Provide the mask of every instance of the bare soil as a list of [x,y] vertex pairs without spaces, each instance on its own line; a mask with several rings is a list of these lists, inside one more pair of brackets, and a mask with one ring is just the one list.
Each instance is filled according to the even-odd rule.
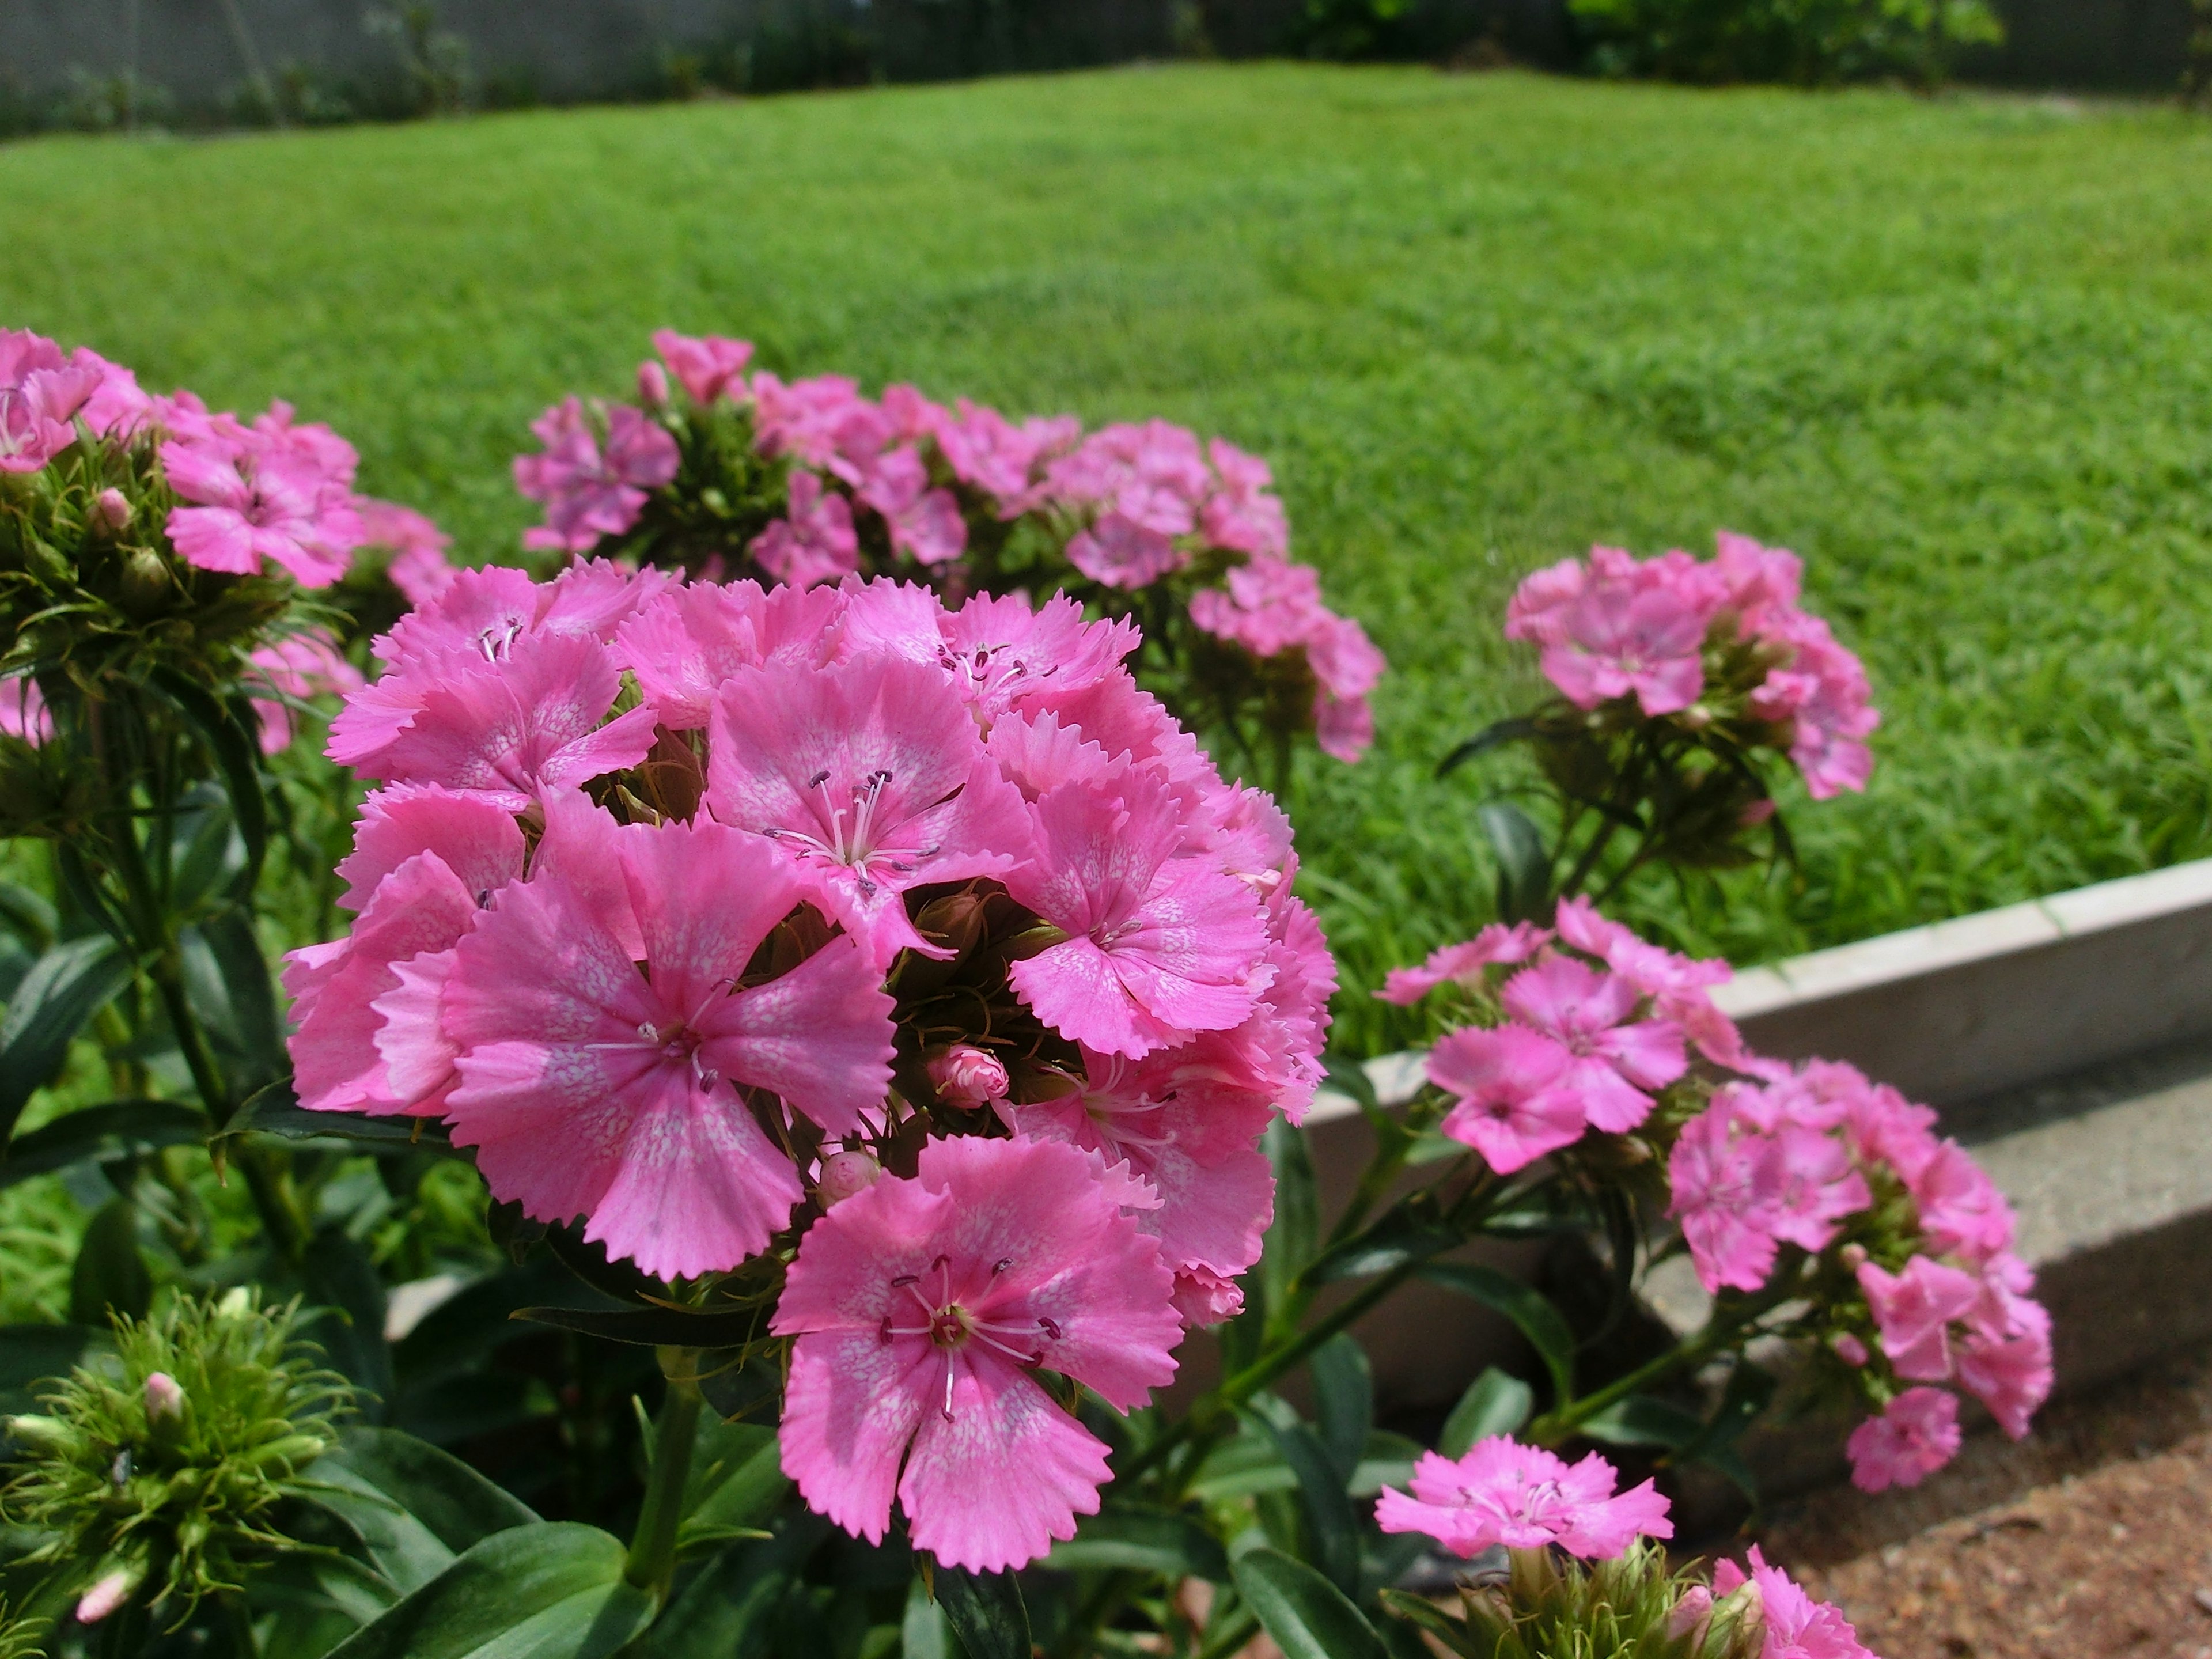
[[2051,1407],[2029,1440],[2016,1446],[1994,1433],[1972,1437],[1952,1467],[1915,1490],[1870,1497],[1846,1489],[1820,1493],[1778,1516],[1764,1534],[1765,1549],[1820,1596],[1838,1602],[1881,1659],[2212,1659],[2212,1350],[2203,1350],[2114,1388]]

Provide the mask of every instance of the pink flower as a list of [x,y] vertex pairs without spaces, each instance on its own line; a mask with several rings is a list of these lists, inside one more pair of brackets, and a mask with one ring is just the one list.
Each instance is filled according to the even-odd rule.
[[743,372],[755,349],[750,342],[722,337],[687,337],[666,329],[653,332],[652,344],[695,403],[705,405],[744,390]]
[[24,331],[0,331],[0,472],[37,472],[76,439],[75,418],[101,385],[107,364],[83,349],[67,360],[52,341]]
[[1501,1436],[1479,1441],[1455,1462],[1433,1452],[1424,1453],[1415,1466],[1411,1496],[1385,1486],[1377,1502],[1376,1521],[1384,1533],[1425,1533],[1464,1558],[1500,1543],[1512,1548],[1559,1547],[1586,1559],[1609,1559],[1620,1556],[1639,1535],[1664,1540],[1674,1535],[1666,1500],[1650,1480],[1615,1497],[1618,1472],[1595,1452],[1571,1466],[1548,1451]]
[[957,415],[939,410],[932,433],[954,477],[1005,504],[1018,502],[1030,487],[1033,470],[1047,451],[1045,424],[1035,422],[1017,428],[994,409],[976,405],[963,397],[956,404]]
[[1983,1286],[1971,1273],[1944,1265],[1926,1255],[1916,1255],[1893,1276],[1870,1261],[1857,1268],[1857,1279],[1880,1328],[1881,1346],[1898,1376],[1916,1381],[1942,1382],[1954,1374],[1949,1328],[1952,1322],[1965,1318],[1980,1297]]
[[1669,1213],[1679,1220],[1701,1284],[1711,1292],[1726,1286],[1748,1291],[1761,1288],[1772,1271],[1778,1249],[1763,1139],[1753,1133],[1739,1133],[1742,1127],[1727,1099],[1719,1099],[1685,1126],[1668,1158]]
[[531,427],[546,447],[541,453],[516,457],[513,475],[520,494],[545,504],[546,523],[526,533],[526,547],[580,552],[590,550],[602,537],[623,535],[635,524],[650,492],[673,481],[681,465],[680,453],[672,436],[642,411],[623,404],[606,411],[604,441],[580,399],[571,396],[546,410]]
[[52,738],[54,729],[52,719],[36,680],[27,672],[0,678],[0,733],[37,747]]
[[[1059,592],[1035,608],[1025,594],[976,595],[950,615],[927,590],[881,580],[863,586],[848,585],[852,606],[844,633],[848,650],[882,648],[940,667],[985,726],[1042,696],[1063,696],[1095,686],[1109,677],[1140,641],[1136,625],[1124,619],[1085,623],[1080,605]],[[1102,730],[1082,734],[1095,740],[1112,735]]]
[[[558,872],[509,887],[460,945],[444,1013],[460,1082],[446,1103],[456,1144],[472,1146],[492,1192],[543,1221],[587,1216],[586,1236],[654,1274],[671,1279],[732,1268],[763,1248],[802,1194],[795,1169],[757,1124],[737,1086],[771,1091],[833,1135],[851,1132],[882,1102],[890,1081],[890,1004],[866,960],[849,939],[834,939],[781,976],[743,986],[757,946],[802,896],[798,878],[769,848],[735,830],[706,823],[619,830],[611,836],[629,915],[619,918]],[[635,927],[642,961],[625,936]]]
[[[362,775],[379,780],[440,784],[452,789],[481,791],[515,811],[522,811],[545,789],[572,787],[641,763],[652,745],[654,715],[649,708],[635,708],[602,726],[620,690],[619,673],[605,649],[589,639],[535,632],[518,638],[503,659],[464,663],[428,685],[410,722],[380,748],[353,757]],[[334,749],[343,733],[333,722]]]
[[965,706],[939,671],[877,653],[817,670],[781,665],[739,670],[726,681],[714,714],[707,803],[717,820],[774,840],[880,967],[903,948],[937,957],[950,954],[917,933],[907,915],[902,895],[915,886],[1005,872],[1029,850],[1030,833],[1024,804],[986,753]]
[[1425,1066],[1429,1080],[1457,1097],[1457,1103],[1439,1125],[1442,1133],[1475,1148],[1498,1174],[1511,1174],[1540,1156],[1579,1139],[1586,1126],[1583,1105],[1576,1090],[1564,1083],[1571,1058],[1560,1044],[1522,1027],[1510,1024],[1494,1029],[1464,1028],[1449,1033],[1431,1049]]
[[812,669],[829,661],[837,648],[836,624],[844,612],[846,598],[836,588],[779,586],[767,591],[750,580],[730,583],[695,583],[668,588],[641,606],[617,629],[617,657],[632,673],[664,726],[673,731],[705,729],[709,724],[714,702],[725,681],[741,668],[775,664]]
[[358,502],[363,544],[386,548],[393,554],[386,574],[411,605],[419,607],[435,600],[451,586],[457,574],[446,553],[452,539],[424,514],[400,504],[363,497]]
[[1239,1085],[1246,1079],[1217,1039],[1203,1039],[1181,1048],[1156,1053],[1138,1062],[1085,1050],[1083,1075],[1059,1095],[1013,1106],[1010,1117],[1018,1133],[1068,1142],[1127,1170],[1149,1188],[1152,1201],[1133,1215],[1139,1229],[1159,1238],[1164,1261],[1181,1275],[1200,1271],[1230,1281],[1257,1261],[1272,1212],[1273,1180],[1271,1164],[1257,1143],[1274,1114],[1271,1098]]
[[1767,636],[1791,647],[1794,654],[1786,667],[1774,669],[1751,700],[1752,711],[1762,719],[1791,721],[1790,751],[1814,799],[1827,799],[1843,791],[1863,791],[1870,775],[1873,755],[1864,740],[1880,724],[1881,715],[1871,705],[1869,680],[1858,658],[1835,641],[1825,621],[1794,611],[1768,625]]
[[1267,463],[1216,437],[1206,448],[1218,482],[1200,510],[1200,529],[1212,545],[1251,555],[1284,556],[1288,545],[1287,521],[1280,501],[1271,493],[1273,481]]
[[749,545],[750,556],[777,580],[804,587],[836,580],[858,568],[858,542],[848,503],[843,495],[825,490],[819,477],[800,469],[791,473],[787,518],[774,522]]
[[1713,566],[1725,589],[1724,608],[1737,613],[1741,631],[1747,635],[1763,635],[1796,609],[1802,585],[1802,561],[1788,550],[1765,548],[1752,538],[1723,530],[1717,532],[1717,555]]
[[248,430],[225,416],[219,422],[200,422],[198,433],[162,442],[157,452],[168,482],[184,505],[172,510],[166,528],[179,555],[193,567],[230,574],[253,574],[268,561],[288,571],[303,587],[325,587],[343,574],[362,536],[362,523],[349,492],[310,428],[298,428],[299,442],[288,441],[282,427],[275,434]]
[[346,694],[360,689],[364,683],[360,672],[342,656],[326,632],[314,629],[256,649],[250,656],[254,678],[275,695],[251,699],[258,720],[260,747],[265,755],[276,755],[290,745],[294,734],[291,705],[281,699],[303,700],[321,694]]
[[1880,1416],[1869,1419],[1852,1431],[1845,1448],[1852,1463],[1852,1483],[1863,1491],[1877,1493],[1893,1486],[1911,1487],[1954,1457],[1961,1442],[1955,1395],[1934,1388],[1916,1387],[1892,1399]]
[[1717,1595],[1733,1595],[1748,1583],[1759,1605],[1762,1638],[1758,1659],[1877,1659],[1857,1642],[1856,1632],[1836,1607],[1814,1601],[1780,1570],[1766,1565],[1757,1545],[1747,1552],[1752,1571],[1749,1577],[1732,1561],[1723,1559],[1715,1565],[1712,1587]]
[[1438,947],[1419,968],[1390,969],[1383,988],[1375,994],[1378,999],[1406,1007],[1419,1003],[1437,987],[1449,982],[1471,987],[1480,984],[1485,969],[1492,964],[1515,963],[1527,960],[1553,938],[1551,933],[1531,923],[1506,924],[1488,924],[1470,941]]
[[1534,637],[1542,645],[1542,671],[1570,701],[1584,709],[1633,693],[1645,715],[1655,717],[1684,709],[1697,701],[1703,690],[1702,646],[1720,594],[1696,562],[1680,554],[1640,563],[1618,550],[1595,548],[1578,591],[1556,605],[1526,604],[1509,614],[1508,637]]
[[2003,1251],[1982,1267],[1982,1295],[1967,1317],[1967,1332],[1954,1352],[1959,1383],[1981,1401],[2012,1438],[2025,1437],[2033,1415],[2051,1392],[2053,1376],[2050,1316],[2029,1294],[2034,1283],[2033,1272],[2017,1258]]
[[872,1187],[883,1176],[880,1165],[872,1154],[865,1150],[842,1150],[823,1158],[815,1194],[825,1210]]
[[521,872],[525,854],[524,837],[511,812],[483,796],[424,785],[394,785],[372,793],[362,805],[351,852],[337,866],[336,873],[349,884],[336,902],[356,913],[365,908],[386,877],[418,853],[434,851],[479,904]]
[[1066,551],[1069,562],[1080,574],[1110,588],[1133,590],[1151,585],[1162,576],[1188,562],[1188,557],[1168,535],[1115,513],[1109,513],[1069,540]]
[[1590,1126],[1607,1133],[1626,1133],[1641,1123],[1653,1104],[1650,1092],[1676,1081],[1688,1068],[1680,1030],[1664,1019],[1629,1020],[1640,998],[1635,987],[1620,975],[1601,974],[1565,957],[1555,956],[1540,960],[1507,981],[1500,995],[1507,1015],[1559,1043],[1572,1058],[1560,1085],[1578,1095]]
[[1926,1250],[1936,1255],[1956,1254],[1971,1262],[1983,1262],[2010,1249],[2014,1238],[2014,1211],[1987,1175],[1964,1149],[1948,1139],[1941,1142],[1929,1158],[1905,1178],[1917,1210]]
[[1101,1052],[1134,1058],[1185,1041],[1193,1031],[1229,1030],[1249,1017],[1256,1003],[1254,967],[1267,945],[1259,908],[1249,885],[1196,860],[1177,859],[1180,820],[1171,793],[1157,777],[1132,769],[1115,784],[1063,783],[1033,806],[1041,855],[1005,877],[1014,897],[1067,934],[1066,939],[1012,965],[1010,976],[1021,1000],[1063,1035]]
[[1074,1534],[1076,1515],[1097,1513],[1108,1450],[1030,1377],[1041,1367],[1065,1375],[1117,1409],[1130,1410],[1171,1378],[1181,1324],[1169,1302],[1173,1282],[1153,1240],[1142,1236],[1099,1187],[1088,1158],[1070,1147],[1043,1142],[965,1138],[927,1142],[914,1180],[884,1179],[835,1206],[805,1235],[770,1328],[795,1338],[781,1432],[784,1468],[811,1509],[873,1544],[884,1537],[895,1494],[907,1516],[912,1543],[948,1565],[986,1572],[1021,1566]]
[[757,441],[761,453],[769,455],[789,454],[801,467],[832,471],[849,485],[860,483],[864,464],[894,441],[894,423],[879,407],[860,395],[854,381],[839,374],[818,376],[787,385],[765,371],[754,377]]
[[1006,1099],[1011,1084],[1004,1064],[988,1051],[963,1043],[954,1045],[930,1059],[925,1069],[941,1098],[952,1105],[974,1109]]

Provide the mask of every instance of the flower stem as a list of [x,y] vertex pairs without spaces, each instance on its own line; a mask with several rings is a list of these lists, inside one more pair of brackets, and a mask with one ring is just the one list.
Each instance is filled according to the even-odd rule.
[[674,1573],[676,1540],[702,1402],[697,1382],[698,1350],[671,1347],[659,1351],[668,1390],[657,1423],[644,1502],[625,1565],[625,1579],[659,1599],[665,1597]]

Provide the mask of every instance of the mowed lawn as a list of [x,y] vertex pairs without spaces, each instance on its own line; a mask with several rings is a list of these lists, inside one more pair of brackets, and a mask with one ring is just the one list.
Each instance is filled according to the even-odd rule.
[[[1530,695],[1529,669],[1496,637],[1504,597],[1522,574],[1595,542],[1704,549],[1723,525],[1802,552],[1814,602],[1868,659],[1887,720],[1868,796],[1795,811],[1802,869],[1686,901],[1662,881],[1632,896],[1641,919],[1748,962],[2212,852],[2212,123],[2169,110],[1990,97],[1691,91],[1409,70],[1191,66],[952,86],[197,141],[47,140],[0,149],[0,319],[80,342],[241,409],[283,395],[360,444],[365,487],[432,511],[473,557],[510,555],[526,516],[506,471],[533,413],[568,389],[620,392],[655,325],[746,334],[782,373],[840,372],[1097,421],[1160,415],[1230,436],[1275,464],[1301,552],[1391,655],[1377,755],[1356,769],[1315,764],[1293,799],[1310,873],[1352,987],[1486,916],[1489,878],[1471,807],[1510,774],[1428,781],[1450,741]],[[1403,1034],[1361,994],[1341,1001],[1356,1045],[1384,1046]]]

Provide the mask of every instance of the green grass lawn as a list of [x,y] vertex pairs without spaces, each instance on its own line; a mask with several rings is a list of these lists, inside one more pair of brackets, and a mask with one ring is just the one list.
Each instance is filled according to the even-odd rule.
[[[240,408],[283,395],[360,443],[365,487],[430,509],[477,557],[510,550],[526,516],[506,476],[531,416],[566,389],[622,391],[653,325],[749,334],[783,372],[841,371],[1094,420],[1161,415],[1229,435],[1275,463],[1301,551],[1391,655],[1378,754],[1357,769],[1315,768],[1295,801],[1310,870],[1353,986],[1483,916],[1488,883],[1470,806],[1498,778],[1425,781],[1452,738],[1528,696],[1528,671],[1496,639],[1503,598],[1521,573],[1599,541],[1704,549],[1722,524],[1802,552],[1814,603],[1868,659],[1887,719],[1870,794],[1798,813],[1802,875],[1736,883],[1723,903],[1641,892],[1645,916],[1750,961],[2212,853],[2212,124],[2170,111],[1988,98],[1687,91],[1489,75],[1265,66],[1203,67],[193,142],[50,139],[0,149],[0,319],[64,336]],[[1398,1038],[1376,1006],[1347,997],[1361,1043]]]

